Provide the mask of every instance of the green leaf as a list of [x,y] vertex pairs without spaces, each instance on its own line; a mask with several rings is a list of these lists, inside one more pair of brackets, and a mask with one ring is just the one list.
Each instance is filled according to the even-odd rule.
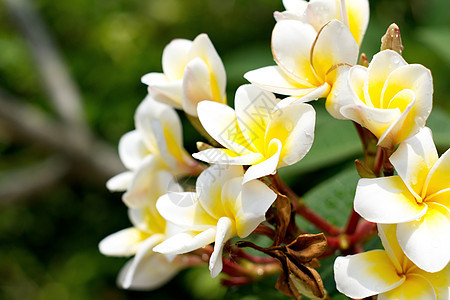
[[[303,196],[306,205],[334,225],[341,227],[345,226],[347,219],[351,212],[357,183],[359,179],[359,176],[352,164],[341,172],[332,177],[313,188]],[[306,230],[315,229],[311,225],[306,223],[306,221],[300,220],[302,228]]]
[[442,152],[446,151],[450,146],[450,115],[441,109],[435,107],[427,121],[427,126],[432,130],[433,134],[433,138],[436,145],[438,149]]

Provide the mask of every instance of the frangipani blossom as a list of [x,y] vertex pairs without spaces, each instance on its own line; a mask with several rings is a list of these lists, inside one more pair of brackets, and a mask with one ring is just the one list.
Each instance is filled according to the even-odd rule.
[[282,0],[286,11],[282,12],[276,12],[274,15],[277,20],[290,19],[296,19],[312,25],[316,30],[318,32],[322,26],[332,19],[336,19],[347,25],[356,41],[361,45],[369,20],[369,5],[368,0],[310,0],[309,2],[304,0]]
[[425,125],[432,108],[433,81],[430,71],[421,65],[415,64],[408,64],[397,52],[390,50],[384,50],[374,56],[368,68],[359,65],[351,68],[347,76],[342,77],[335,85],[335,89],[330,95],[327,105],[327,111],[336,118],[352,120],[367,128],[379,139],[378,145],[392,149],[402,141],[414,135]]
[[390,158],[399,176],[370,179],[361,179],[358,184],[354,201],[355,210],[364,218],[372,222],[388,224],[397,224],[397,232],[398,242],[408,258],[424,271],[435,272],[442,270],[448,263],[450,259],[450,151],[448,150],[439,158],[433,142],[431,132],[428,128],[425,128],[415,136],[403,142]]
[[117,282],[119,286],[125,289],[148,290],[155,289],[163,285],[179,272],[184,266],[178,259],[170,260],[163,255],[152,250],[155,246],[164,240],[171,230],[171,226],[161,216],[156,209],[156,200],[162,195],[170,191],[182,191],[181,187],[176,183],[172,175],[167,171],[158,169],[159,167],[154,156],[146,157],[143,165],[136,174],[132,183],[124,197],[124,201],[128,207],[128,214],[133,226],[110,235],[102,240],[99,245],[100,251],[103,255],[125,257],[134,256],[121,270]]
[[116,191],[125,191],[131,183],[136,172],[150,156],[161,169],[166,169],[176,176],[188,174],[194,172],[199,166],[186,151],[183,147],[182,138],[182,129],[180,120],[174,109],[167,105],[156,101],[149,94],[141,103],[138,107],[135,114],[135,123],[136,129],[123,135],[119,142],[119,155],[123,163],[128,170],[113,177],[107,183],[108,189]]
[[214,250],[210,258],[209,267],[212,277],[216,277],[222,270],[222,253],[225,242],[236,235],[243,238],[249,235],[265,218],[265,214],[276,198],[276,194],[262,182],[256,180],[243,184],[243,169],[239,166],[233,166],[213,165],[201,173],[197,180],[196,187],[196,192],[174,193],[169,193],[159,198],[157,208],[161,215],[167,220],[184,229],[185,232],[174,235],[157,246],[152,250],[167,254],[178,254],[190,252],[214,242]]
[[277,66],[270,66],[248,72],[243,76],[250,82],[266,90],[280,94],[294,96],[283,100],[280,104],[284,106],[298,100],[294,97],[306,96],[300,101],[304,102],[328,96],[333,85],[338,75],[347,71],[349,67],[357,63],[359,47],[349,30],[343,23],[337,20],[332,20],[327,23],[318,31],[310,24],[301,21],[288,19],[278,21],[272,33],[272,53]]
[[378,300],[398,299],[411,300],[421,299],[440,300],[447,300],[450,296],[450,290],[449,286],[450,278],[450,264],[438,273],[429,273],[424,271],[419,268],[405,256],[397,241],[395,234],[396,230],[396,225],[378,225],[379,234],[385,250],[375,250],[348,256],[337,258],[334,265],[335,280],[339,291],[349,297],[359,299],[368,297],[374,295],[378,295]]
[[184,39],[175,39],[165,47],[162,57],[162,63],[163,73],[148,73],[141,78],[142,82],[148,85],[149,92],[156,100],[170,105],[178,109],[182,109],[190,115],[197,116],[197,104],[201,101],[206,100],[215,101],[221,103],[226,103],[226,96],[225,92],[226,82],[226,76],[224,67],[221,60],[209,38],[206,34],[201,34],[192,41]]
[[236,90],[235,103],[235,110],[224,104],[208,101],[204,101],[199,104],[198,111],[199,118],[203,126],[210,136],[226,148],[207,149],[192,155],[196,158],[211,163],[217,163],[231,165],[252,165],[245,173],[244,182],[275,173],[278,168],[296,163],[305,156],[311,147],[314,137],[315,112],[312,106],[304,103],[296,103],[288,107],[276,108],[279,101],[272,93],[264,91],[253,85],[243,85]]

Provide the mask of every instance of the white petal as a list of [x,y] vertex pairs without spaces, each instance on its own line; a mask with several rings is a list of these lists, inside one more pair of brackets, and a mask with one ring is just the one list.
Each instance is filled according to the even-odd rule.
[[401,55],[396,52],[392,50],[384,50],[374,55],[372,60],[368,68],[368,77],[369,79],[367,88],[371,101],[375,107],[381,108],[381,103],[382,91],[386,81],[392,71],[401,67],[407,65],[407,62],[403,59]]
[[309,89],[308,89],[306,94],[300,97],[288,97],[281,100],[278,104],[276,108],[283,108],[288,106],[294,103],[303,103],[307,102],[321,98],[327,97],[330,91],[330,86],[329,84],[325,82],[325,83],[315,88]]
[[273,154],[265,160],[257,164],[252,165],[245,173],[244,178],[244,183],[248,182],[251,180],[263,177],[264,176],[270,175],[275,173],[278,165],[280,161],[280,156],[282,148],[281,142],[277,139],[273,139],[269,142],[267,153]]
[[241,180],[244,173],[242,166],[213,165],[202,172],[198,178],[196,184],[196,191],[199,200],[203,208],[212,216],[217,219],[223,216],[223,208],[217,204],[221,202],[221,196],[224,185],[226,182],[234,178],[240,178]]
[[345,0],[346,7],[348,16],[349,27],[352,34],[360,46],[361,44],[368,25],[370,15],[369,10],[369,0]]
[[188,53],[192,46],[192,41],[184,39],[174,39],[165,47],[162,56],[162,65],[163,71],[167,78],[171,81],[182,79],[185,67],[188,61]]
[[432,286],[428,280],[421,276],[414,274],[410,274],[402,285],[385,293],[379,295],[378,298],[380,300],[403,299],[427,299],[434,300],[440,298],[436,298],[436,294]]
[[398,275],[396,270],[385,251],[380,250],[371,251],[343,257],[338,257],[334,264],[334,272],[337,290],[351,298],[364,298],[391,290],[400,285],[404,282],[405,278]]
[[397,150],[391,155],[389,159],[397,172],[413,194],[415,193],[417,198],[421,197],[422,190],[429,172],[438,159],[438,154],[433,141],[431,130],[428,128],[424,128],[416,135],[400,144]]
[[263,89],[276,93],[286,95],[294,95],[300,97],[310,92],[316,87],[306,82],[302,82],[302,84],[297,83],[295,80],[290,78],[280,67],[276,66],[269,66],[246,72],[243,77],[253,84],[258,86]]
[[426,214],[419,220],[406,223],[398,224],[397,229],[397,236],[400,245],[410,260],[420,268],[428,272],[437,272],[443,269],[448,263],[450,259],[450,210],[439,204],[431,203]]
[[181,102],[182,86],[182,79],[177,80],[173,81],[168,80],[164,74],[160,73],[148,73],[141,78],[142,83],[147,84],[149,93],[154,99],[158,101],[169,105],[175,108],[180,109],[182,108]]
[[214,79],[213,80],[217,86],[217,90],[216,93],[222,96],[225,95],[226,79],[226,75],[224,66],[220,57],[214,47],[207,34],[200,34],[194,39],[192,47],[189,53],[191,60],[197,57],[202,58],[207,64]]
[[317,77],[312,68],[310,58],[311,49],[316,36],[316,30],[309,24],[294,20],[280,20],[275,26],[272,35],[272,50],[275,61],[284,72],[288,73],[290,77],[294,79],[300,87],[309,88],[320,85],[324,82]]
[[140,167],[135,173],[132,181],[127,191],[123,196],[123,199],[126,204],[131,207],[140,207],[148,205],[151,199],[156,199],[163,194],[166,193],[169,186],[165,185],[168,180],[162,180],[162,187],[160,184],[159,177],[173,178],[167,171],[162,171],[160,163],[156,156],[148,156],[143,162]]
[[[398,117],[383,133],[379,138],[377,145],[390,149],[392,149],[401,142],[406,139],[414,135],[425,125],[425,121],[420,121],[415,113],[416,109],[415,107],[417,102],[415,95],[411,90],[407,90],[405,89],[397,94],[394,100],[403,99],[398,101],[408,101],[409,103],[403,111]],[[396,110],[400,111],[397,107]]]
[[153,251],[165,254],[180,254],[187,253],[192,251],[203,247],[213,242],[215,238],[216,232],[216,228],[215,226],[200,232],[193,232],[191,231],[179,233],[167,239],[153,248]]
[[108,190],[113,191],[123,191],[127,190],[131,182],[134,175],[134,173],[132,172],[127,171],[118,174],[109,179],[106,184]]
[[341,22],[337,20],[332,20],[323,27],[319,33],[311,51],[311,61],[314,69],[318,76],[324,79],[331,68],[339,64],[348,64],[352,66],[356,64],[358,57],[359,47],[347,27]]
[[256,149],[250,149],[256,152],[262,153],[264,151],[265,133],[269,122],[273,116],[274,112],[273,111],[279,100],[270,92],[265,91],[254,85],[242,85],[237,89],[235,99],[235,108],[237,120],[239,127],[249,144],[254,145]]
[[282,108],[275,111],[267,129],[265,140],[270,141],[277,138],[281,142],[282,146],[280,157],[281,163],[277,166],[279,167],[293,164],[301,160],[311,148],[314,139],[315,117],[315,111],[311,105],[303,103],[294,103],[286,107]]
[[182,97],[182,105],[185,112],[193,116],[197,116],[197,106],[200,101],[207,100],[221,102],[221,95],[218,94],[214,97],[213,89],[215,88],[211,81],[211,75],[207,64],[200,58],[196,58],[191,60],[186,67],[183,80]]
[[248,143],[240,131],[237,126],[237,121],[235,111],[230,107],[224,104],[210,101],[203,101],[198,104],[198,116],[200,121],[207,132],[217,141],[223,146],[239,154],[248,154],[248,150],[242,144],[246,145]]
[[396,232],[397,228],[397,224],[377,224],[378,234],[382,242],[383,247],[390,258],[393,264],[396,269],[398,274],[403,273],[403,264],[406,258],[398,242]]
[[158,120],[163,128],[164,132],[170,131],[171,135],[177,145],[182,145],[182,125],[179,117],[174,109],[168,105],[155,101],[151,96],[147,96],[138,107],[134,117],[137,130],[140,132],[149,149],[156,147],[156,141],[154,136],[155,134],[151,126],[151,120]]
[[332,0],[317,0],[313,1],[310,1],[308,6],[305,12],[306,21],[312,25],[318,31],[329,21],[335,19],[339,19],[340,13],[338,3],[338,1]]
[[[100,252],[104,255],[111,256],[130,256],[134,255],[139,248],[141,244],[147,236],[141,231],[135,228],[131,227],[126,229],[121,230],[104,238],[99,244],[99,248]],[[159,242],[162,236],[158,235],[155,235],[150,238],[155,239]]]
[[388,177],[369,179],[360,179],[357,186],[354,204],[355,211],[359,213],[362,217],[371,222],[389,224],[407,222],[421,217],[427,210],[427,206],[423,204],[417,204],[416,200],[405,185],[399,176]]
[[347,105],[341,108],[340,112],[345,118],[356,122],[362,126],[368,129],[376,136],[380,138],[386,132],[389,127],[394,121],[398,119],[401,113],[398,109],[383,109],[373,108],[369,107],[362,103],[355,105]]
[[[430,196],[450,188],[450,150],[447,150],[437,161],[431,169],[426,180],[424,187],[424,192],[426,192],[426,196]],[[448,203],[450,202],[450,199],[445,202]]]
[[345,119],[345,117],[341,114],[340,109],[345,106],[353,104],[357,101],[353,98],[355,97],[350,86],[349,74],[350,70],[353,70],[356,66],[350,69],[350,67],[346,65],[337,68],[336,80],[335,80],[326,100],[326,108],[329,113],[335,118],[340,119]]
[[242,206],[235,219],[237,231],[237,235],[242,238],[247,237],[259,224],[265,220],[265,214],[276,199],[277,195],[268,187],[260,181],[256,180],[252,180],[244,184],[242,188],[242,194],[241,198]]
[[134,170],[138,168],[142,162],[145,156],[151,153],[144,143],[141,135],[136,129],[127,133],[122,136],[119,142],[119,155],[122,161],[126,168],[130,170]]
[[192,192],[176,193],[171,192],[159,198],[156,205],[157,209],[164,219],[188,230],[202,231],[216,225],[217,220],[211,216],[203,209],[198,200],[197,194]]
[[295,11],[299,13],[303,13],[306,8],[306,7],[308,4],[308,2],[304,0],[283,0],[282,3],[286,10],[291,10]]
[[414,270],[414,273],[426,279],[432,286],[436,294],[436,299],[450,299],[450,288],[449,284],[450,280],[450,264],[448,264],[442,271],[434,273],[429,273],[419,269]]
[[134,258],[125,265],[118,277],[118,285],[124,289],[143,290],[150,290],[155,289],[161,286],[171,279],[182,267],[178,262],[169,262],[163,255],[153,252],[152,249],[159,241],[149,238],[144,243]]
[[250,152],[251,153],[236,156],[236,153],[232,152],[231,150],[219,148],[211,149],[204,150],[200,152],[192,154],[193,157],[199,160],[209,163],[219,164],[226,165],[251,165],[259,161],[263,158],[262,154]]
[[223,247],[226,241],[227,241],[236,234],[235,233],[232,227],[233,223],[228,217],[223,217],[218,220],[217,227],[217,233],[216,233],[214,249],[209,261],[209,268],[211,273],[211,277],[213,278],[217,277],[222,270],[223,265],[222,262],[222,257]]

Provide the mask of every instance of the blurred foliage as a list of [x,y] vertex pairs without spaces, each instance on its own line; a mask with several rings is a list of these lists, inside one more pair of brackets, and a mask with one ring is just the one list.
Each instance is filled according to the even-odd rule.
[[[200,33],[207,32],[224,62],[228,77],[227,97],[232,103],[235,89],[246,81],[241,76],[248,70],[273,64],[270,48],[270,35],[275,22],[272,16],[274,10],[283,10],[281,1],[267,0],[147,0],[73,0],[69,1],[35,0],[34,4],[38,7],[82,92],[88,121],[94,132],[116,146],[122,134],[132,129],[134,110],[146,93],[146,87],[140,83],[140,77],[150,71],[161,71],[161,56],[164,46],[174,38],[192,39]],[[123,291],[115,287],[115,277],[127,259],[103,257],[97,250],[97,244],[106,235],[129,226],[126,210],[120,199],[120,195],[107,192],[105,187],[91,182],[77,182],[69,179],[52,189],[16,204],[0,207],[0,299],[174,299],[185,293],[187,299],[284,299],[273,287],[276,278],[269,278],[255,285],[225,290],[209,277],[204,268],[183,271],[168,285],[152,293]],[[404,56],[409,63],[421,63],[432,70],[435,85],[434,108],[429,124],[433,130],[441,152],[449,147],[450,86],[447,79],[450,66],[450,2],[446,0],[371,0],[371,19],[362,49],[370,58],[378,51],[381,37],[391,22],[395,22],[400,26],[405,47]],[[323,100],[314,104],[318,111],[316,141],[311,152],[304,161],[280,172],[299,194],[305,194],[306,201],[332,222],[340,225],[350,211],[352,198],[358,177],[351,164],[361,151],[357,136],[350,122],[334,120],[323,110]],[[23,39],[4,8],[0,6],[0,86],[18,95],[30,103],[52,112],[42,88],[30,54]],[[8,132],[0,132],[0,172],[7,174],[7,170],[41,159],[48,153],[37,145],[11,144]],[[185,122],[185,143],[188,150],[193,152],[198,137],[190,125]],[[333,287],[330,257],[328,264],[324,262],[322,271],[328,288]],[[376,247],[378,242],[372,242],[370,247]]]

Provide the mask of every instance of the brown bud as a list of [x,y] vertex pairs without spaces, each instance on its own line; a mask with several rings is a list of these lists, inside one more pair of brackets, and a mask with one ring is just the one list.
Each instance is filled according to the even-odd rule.
[[359,63],[357,64],[364,66],[364,67],[368,67],[369,65],[369,61],[365,53],[362,53],[360,56]]
[[381,41],[381,50],[385,50],[388,49],[393,50],[400,54],[401,55],[404,48],[402,44],[400,30],[398,26],[394,23],[389,26],[389,27],[386,33],[382,38]]
[[204,150],[211,149],[214,148],[210,145],[206,143],[202,142],[197,142],[196,144],[198,151],[202,151]]

